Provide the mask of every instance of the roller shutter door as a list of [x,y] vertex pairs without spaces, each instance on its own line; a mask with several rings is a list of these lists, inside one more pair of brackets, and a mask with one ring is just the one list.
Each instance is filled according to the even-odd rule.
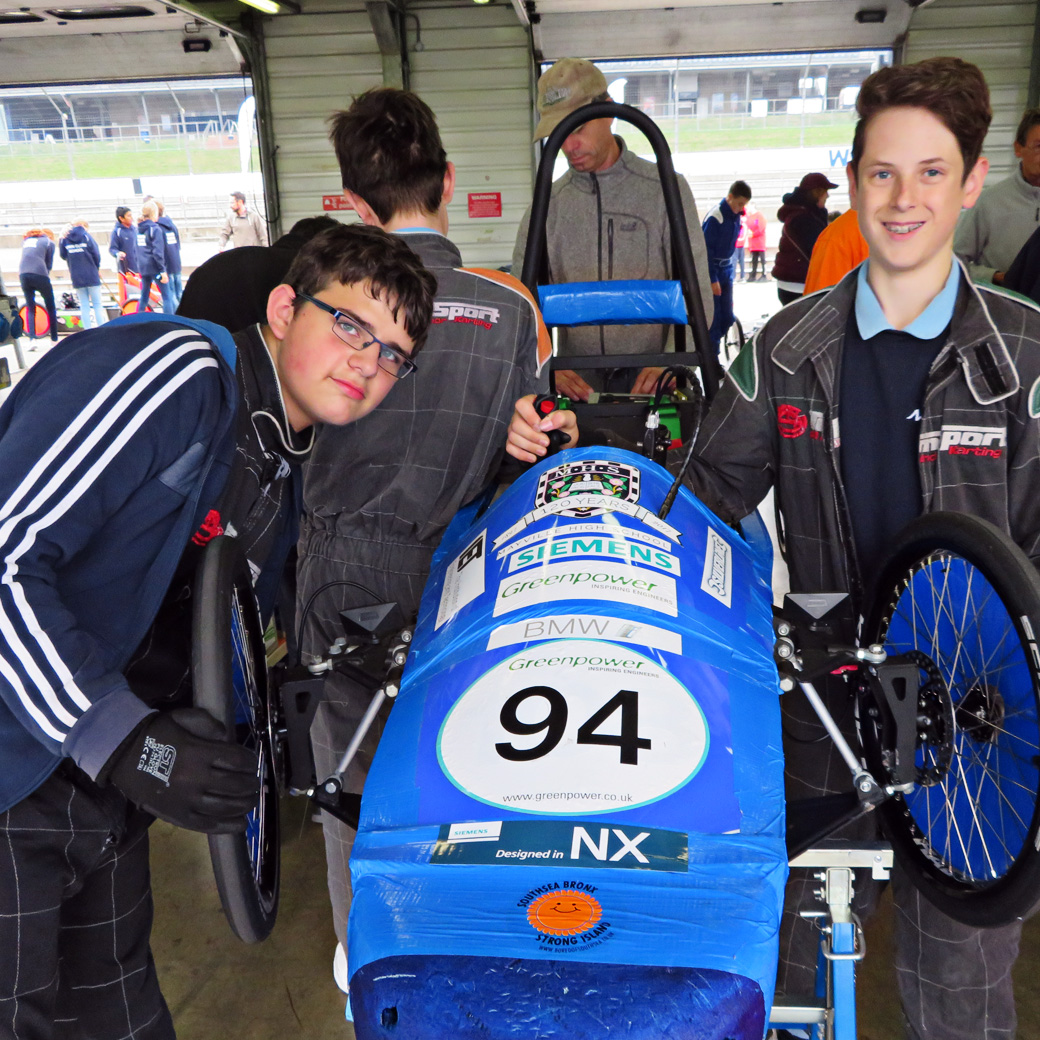
[[[278,225],[284,234],[296,220],[322,213],[322,196],[341,192],[339,170],[328,137],[327,118],[333,111],[346,107],[355,94],[382,84],[382,61],[366,10],[361,4],[346,5],[326,0],[308,0],[304,14],[264,19],[264,38],[270,101],[270,126],[273,138],[277,186],[268,185],[269,195],[277,195],[280,207]],[[353,219],[353,213],[340,215]]]
[[1003,2],[996,0],[980,3],[976,0],[939,0],[914,13],[902,59],[909,63],[933,56],[952,55],[973,62],[981,68],[990,87],[994,116],[984,150],[991,163],[990,181],[1002,179],[1015,162],[1013,147],[1014,133],[1028,100],[1038,5],[1034,0],[1027,2]]
[[[451,237],[459,246],[466,264],[493,267],[509,264],[517,228],[531,197],[533,178],[531,67],[527,34],[509,4],[482,7],[471,3],[464,6],[411,4],[408,11],[420,17],[423,51],[409,54],[412,87],[435,111],[448,157],[457,165],[456,197],[449,210]],[[472,202],[474,212],[493,213],[501,206],[501,216],[470,216]],[[409,18],[410,33],[415,23]]]

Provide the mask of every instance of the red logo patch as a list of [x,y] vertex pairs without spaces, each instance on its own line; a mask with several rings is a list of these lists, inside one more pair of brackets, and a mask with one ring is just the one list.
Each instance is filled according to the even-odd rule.
[[796,438],[804,434],[808,427],[808,420],[805,414],[797,407],[789,404],[778,405],[777,415],[779,432],[784,437],[790,439]]
[[204,545],[214,538],[225,533],[218,510],[210,510],[200,526],[199,530],[193,535],[191,541],[197,545]]

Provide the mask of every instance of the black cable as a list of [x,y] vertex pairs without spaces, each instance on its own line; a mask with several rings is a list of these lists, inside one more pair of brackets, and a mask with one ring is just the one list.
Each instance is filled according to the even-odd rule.
[[[692,459],[695,445],[701,424],[702,412],[702,400],[698,404],[695,424],[690,436],[687,451],[676,477],[666,496],[658,513],[658,519],[665,519],[673,505],[686,472]],[[700,385],[695,383],[695,372],[686,366],[674,366],[682,369],[691,380],[691,385]]]
[[318,595],[330,588],[341,586],[348,586],[359,590],[370,596],[376,603],[380,601],[379,596],[366,587],[356,582],[343,579],[328,581],[317,588],[308,599],[301,614],[296,634],[296,648],[302,659],[302,638],[305,625],[308,616]]
[[653,405],[654,410],[659,409],[668,379],[678,377],[680,368],[685,368],[685,366],[666,366],[662,370],[658,377],[655,387]]

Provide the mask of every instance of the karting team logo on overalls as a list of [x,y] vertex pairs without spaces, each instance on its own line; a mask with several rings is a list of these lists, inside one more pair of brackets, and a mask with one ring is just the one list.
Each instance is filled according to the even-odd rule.
[[[536,508],[574,496],[600,495],[613,500],[637,502],[639,498],[639,469],[623,464],[603,461],[581,461],[562,465],[546,471],[540,478],[535,501]],[[609,512],[609,505],[602,508],[590,506],[586,497],[578,507],[559,510],[560,514],[583,519]]]

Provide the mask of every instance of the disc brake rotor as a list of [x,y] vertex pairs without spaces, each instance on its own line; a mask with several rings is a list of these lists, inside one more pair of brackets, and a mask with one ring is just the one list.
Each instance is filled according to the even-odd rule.
[[906,654],[926,676],[918,691],[917,730],[916,749],[922,753],[923,762],[916,768],[916,781],[919,786],[928,787],[939,783],[948,772],[952,761],[954,738],[956,727],[954,708],[950,692],[938,668],[929,656],[918,650],[910,650]]

